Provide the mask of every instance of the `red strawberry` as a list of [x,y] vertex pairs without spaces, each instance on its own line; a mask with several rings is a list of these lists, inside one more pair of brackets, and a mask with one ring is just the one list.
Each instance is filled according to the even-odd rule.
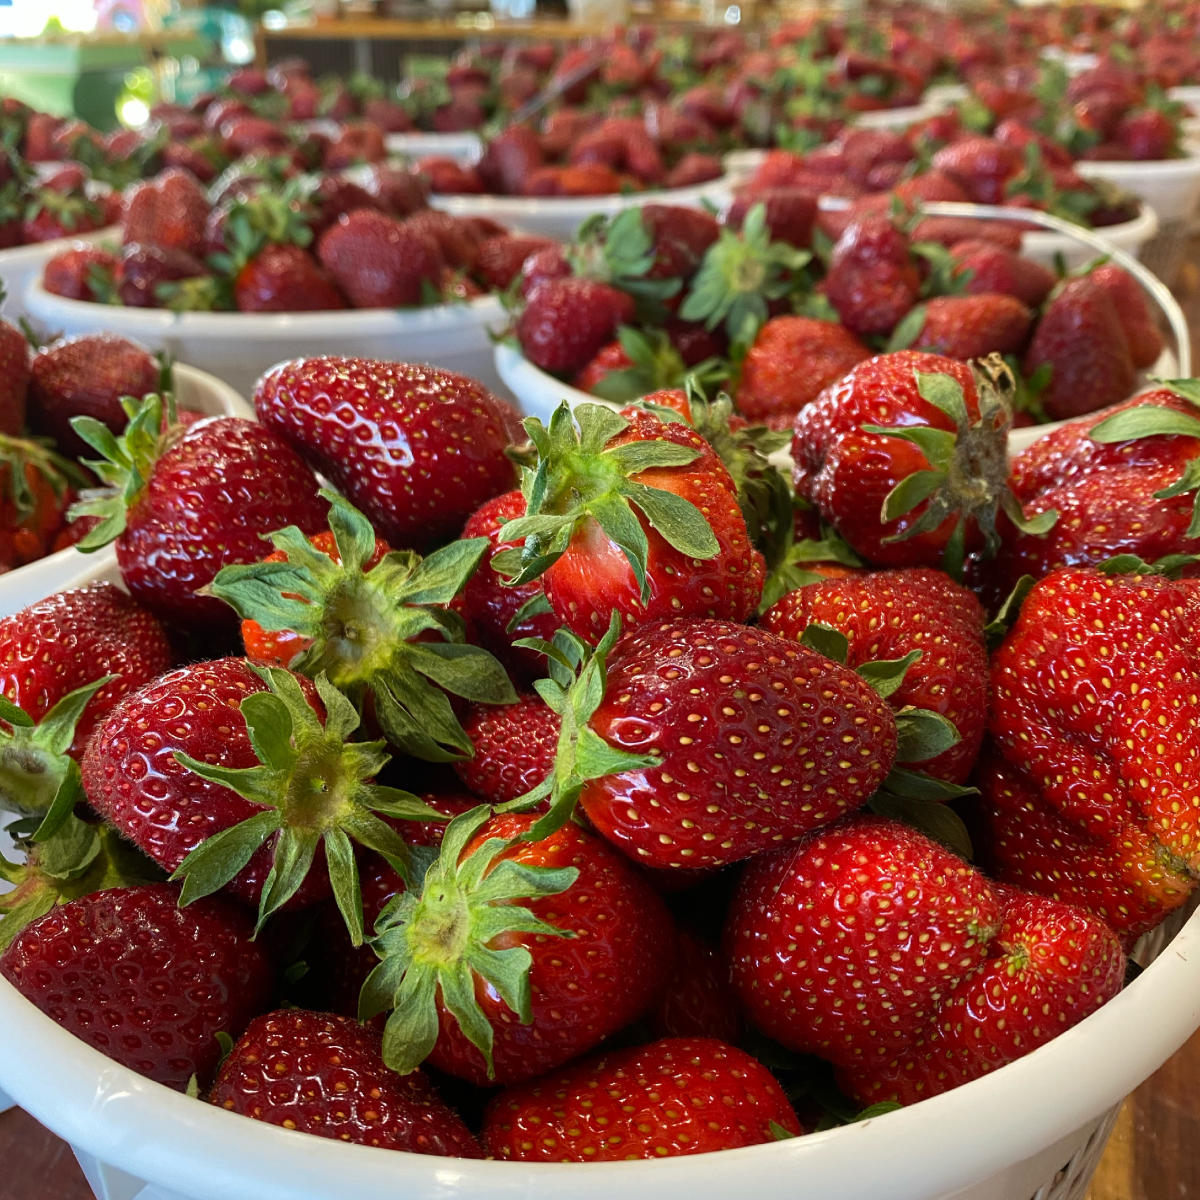
[[376,163],[371,169],[366,182],[366,189],[378,202],[385,212],[400,218],[428,206],[428,184],[416,170]]
[[27,926],[0,956],[0,974],[69,1032],[122,1064],[162,1084],[183,1091],[193,1075],[203,1084],[211,1077],[220,1054],[218,1033],[237,1034],[269,1001],[273,985],[272,970],[261,948],[252,939],[252,924],[241,910],[211,897],[185,908],[178,907],[176,890],[165,884],[96,892],[64,904]]
[[486,189],[476,170],[472,167],[463,165],[452,159],[443,159],[430,157],[421,160],[416,167],[430,192],[445,195],[483,194]]
[[469,515],[488,499],[512,488],[513,468],[505,454],[516,419],[512,409],[476,382],[454,373],[414,364],[317,356],[278,365],[259,380],[253,400],[260,420],[288,441],[363,511],[392,546],[427,548],[456,535]]
[[570,277],[543,281],[529,294],[525,307],[517,321],[515,331],[522,350],[529,360],[544,370],[554,373],[572,374],[584,367],[603,345],[611,340],[618,326],[633,319],[634,303],[632,297],[612,286],[592,279]]
[[120,403],[122,396],[145,397],[159,386],[160,366],[145,348],[123,337],[110,334],[86,334],[54,342],[38,351],[30,363],[29,417],[32,430],[51,437],[64,452],[75,457],[88,453],[88,447],[70,425],[76,416],[94,417],[114,433],[121,433],[129,417]]
[[61,193],[49,187],[41,187],[27,203],[24,218],[21,223],[21,243],[35,243],[54,240],[95,230],[109,223],[105,202],[94,200],[81,192]]
[[1019,353],[1026,344],[1034,315],[1019,299],[1002,293],[978,293],[967,295],[935,296],[917,307],[923,318],[920,328],[909,344],[935,354],[962,360],[983,357],[992,352],[1003,354]]
[[[1015,781],[1010,800],[998,780],[986,787],[984,807],[993,832],[990,853],[1002,879],[1091,908],[1123,933],[1133,937],[1151,927],[1193,891],[1197,872],[1200,811],[1192,801],[1200,784],[1193,730],[1197,715],[1200,594],[1194,581],[1172,582],[1157,576],[1127,577],[1085,568],[1062,568],[1038,582],[1026,598],[1017,621],[993,659],[990,734],[1004,772]],[[1022,836],[1013,821],[1026,809],[1031,831]],[[1090,868],[1080,889],[1075,859]]]
[[470,222],[439,210],[428,208],[412,214],[402,221],[403,228],[428,238],[437,246],[444,264],[454,269],[469,271],[473,269],[477,258],[481,235]]
[[1180,145],[1180,127],[1169,118],[1160,108],[1141,108],[1123,114],[1117,122],[1112,136],[1125,157],[1137,161],[1154,161],[1178,157]]
[[43,271],[42,285],[46,291],[70,299],[92,301],[99,300],[95,285],[99,279],[110,285],[119,263],[117,256],[101,247],[86,245],[79,245],[54,256],[47,261]]
[[778,428],[790,426],[797,412],[815,399],[824,388],[840,379],[858,363],[870,357],[873,352],[851,332],[840,324],[798,316],[779,316],[770,319],[762,326],[743,361],[736,394],[737,409],[748,419]]
[[537,134],[529,126],[512,124],[508,126],[488,142],[476,169],[487,190],[504,195],[521,195],[524,189],[526,179],[543,165],[544,158]]
[[513,282],[521,277],[522,267],[527,258],[539,250],[555,247],[556,243],[549,239],[535,235],[513,234],[506,233],[487,238],[480,242],[473,269],[476,276],[488,290],[501,291],[509,287]]
[[1003,204],[1004,190],[1008,181],[1019,173],[1023,165],[1021,152],[1009,144],[985,136],[967,136],[937,151],[932,160],[933,167],[952,178],[961,185],[973,202],[983,204]]
[[642,228],[649,234],[654,261],[646,272],[646,278],[677,279],[687,281],[695,274],[708,248],[718,240],[721,228],[715,217],[702,210],[673,205],[647,204],[640,209]]
[[913,241],[937,242],[948,247],[965,240],[989,242],[1017,254],[1021,252],[1023,241],[1022,226],[1013,222],[956,217],[924,217],[917,223],[912,232]]
[[731,476],[709,444],[690,427],[633,409],[618,414],[592,404],[575,410],[578,432],[565,403],[552,418],[549,431],[531,419],[527,426],[541,457],[536,469],[525,472],[526,503],[538,499],[539,505],[504,529],[505,539],[523,542],[517,583],[541,576],[548,600],[559,619],[587,639],[603,635],[614,612],[634,621],[704,615],[742,620],[758,605],[764,572],[761,554],[752,546]]
[[538,696],[528,695],[509,705],[475,707],[463,725],[474,749],[473,756],[455,763],[455,771],[461,781],[476,794],[491,804],[507,803],[531,791],[546,780],[553,770],[561,723],[559,715]]
[[706,1038],[668,1038],[651,1044],[615,1051],[575,1064],[541,1079],[501,1093],[489,1104],[482,1136],[492,1158],[534,1162],[610,1162],[694,1154],[773,1141],[778,1126],[794,1136],[802,1131],[789,1102],[771,1073],[748,1054],[722,1042]]
[[168,168],[155,178],[135,185],[126,196],[123,220],[123,240],[179,248],[199,257],[204,254],[203,233],[210,206],[204,190],[191,173],[179,168]]
[[[521,1082],[566,1063],[646,1012],[666,979],[674,936],[671,920],[659,897],[624,860],[601,840],[570,822],[540,840],[524,840],[535,818],[514,814],[494,816],[483,806],[455,819],[446,831],[439,860],[427,871],[421,896],[400,896],[377,921],[376,949],[383,959],[364,986],[362,1015],[393,1008],[385,1037],[389,1066],[404,1073],[427,1059],[430,1066],[478,1084]],[[444,953],[448,929],[456,940],[453,960]],[[501,948],[526,951],[521,957],[496,953]]]
[[933,759],[919,763],[920,769],[939,779],[963,784],[978,756],[986,722],[987,702],[987,655],[983,632],[984,614],[975,595],[940,572],[920,567],[901,570],[861,573],[807,585],[787,594],[763,615],[760,627],[780,636],[799,640],[811,623],[826,626],[843,634],[848,641],[847,665],[857,669],[867,663],[902,659],[916,649],[921,656],[908,668],[900,685],[886,698],[894,711],[908,706],[937,712],[952,723],[962,740]]
[[314,474],[284,440],[251,420],[229,417],[203,420],[183,428],[163,424],[161,399],[152,395],[139,407],[130,405],[131,421],[117,445],[97,424],[82,431],[104,458],[97,470],[109,490],[80,503],[73,515],[98,515],[103,521],[80,542],[81,549],[95,549],[115,539],[118,562],[128,590],[156,614],[190,627],[226,626],[232,614],[222,602],[201,592],[228,563],[258,561],[262,554],[262,534],[291,524],[311,533],[325,526],[325,509]]
[[209,275],[209,270],[203,262],[188,252],[180,249],[140,243],[127,243],[122,249],[120,261],[116,269],[117,292],[123,305],[137,307],[167,307],[180,291],[169,286],[183,280],[197,280]]
[[0,319],[0,434],[16,437],[20,435],[25,425],[28,389],[30,378],[29,345],[21,331],[7,321]]
[[47,448],[43,442],[0,435],[0,572],[29,563],[48,555],[65,523],[67,510],[75,488],[85,483],[85,477],[75,465]]
[[869,214],[852,221],[837,240],[824,284],[826,294],[846,327],[859,336],[889,333],[904,314],[912,308],[919,294],[920,277],[911,255],[908,238],[884,216]]
[[323,311],[343,309],[347,306],[345,298],[332,277],[307,250],[295,245],[268,245],[252,257],[238,272],[234,280],[234,302],[240,312],[262,312]]
[[1091,412],[1124,399],[1133,391],[1136,374],[1124,329],[1109,290],[1086,277],[1069,279],[1054,292],[1037,325],[1021,366],[1027,377],[1046,365],[1051,370],[1049,383],[1041,395],[1042,408],[1050,419],[1061,419]]
[[1114,264],[1105,263],[1089,272],[1088,277],[1093,284],[1101,286],[1110,296],[1128,342],[1133,366],[1139,370],[1152,366],[1162,352],[1164,341],[1156,326],[1144,292],[1132,275]]
[[767,227],[772,241],[781,241],[799,248],[806,248],[811,245],[813,228],[817,210],[817,199],[808,189],[781,187],[764,189],[741,189],[736,193],[725,222],[733,228],[740,228],[749,210],[758,203],[765,205]]
[[316,245],[316,256],[356,308],[414,306],[426,303],[426,288],[436,288],[444,263],[437,243],[427,236],[384,213],[368,209],[360,209],[346,215],[322,234]]
[[379,1032],[342,1016],[292,1009],[263,1014],[251,1022],[222,1065],[208,1101],[230,1111],[309,1134],[388,1149],[464,1158],[483,1157],[477,1142],[461,1118],[440,1098],[422,1072],[399,1076],[384,1066]]
[[991,242],[976,239],[957,242],[949,248],[957,261],[954,276],[962,280],[966,294],[997,292],[1014,296],[1031,309],[1039,307],[1054,286],[1055,278],[1051,269]]
[[686,929],[681,927],[678,934],[672,971],[663,993],[649,1018],[650,1028],[656,1037],[705,1037],[735,1044],[741,1039],[743,1024],[724,959],[717,949]]

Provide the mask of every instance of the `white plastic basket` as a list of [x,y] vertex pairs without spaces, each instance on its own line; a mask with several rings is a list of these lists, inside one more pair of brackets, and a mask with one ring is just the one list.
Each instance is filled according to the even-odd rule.
[[334,354],[431,363],[475,378],[490,387],[501,386],[492,364],[491,329],[505,325],[505,311],[496,296],[415,309],[353,309],[324,312],[272,314],[230,313],[176,313],[165,310],[112,306],[71,300],[48,293],[35,278],[26,288],[27,313],[52,329],[73,333],[107,331],[118,333],[217,375],[248,396],[262,372],[279,361],[305,356]]

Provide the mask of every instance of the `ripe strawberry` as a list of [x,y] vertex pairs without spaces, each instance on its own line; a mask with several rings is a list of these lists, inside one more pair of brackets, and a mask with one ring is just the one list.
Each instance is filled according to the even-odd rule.
[[444,262],[437,243],[431,238],[384,213],[368,209],[359,209],[343,217],[321,235],[316,244],[316,256],[355,308],[415,306],[425,302],[426,289],[436,287]]
[[274,974],[262,949],[252,939],[252,924],[240,909],[212,897],[181,909],[176,889],[161,884],[99,891],[61,905],[24,928],[0,957],[0,974],[66,1030],[118,1062],[162,1084],[183,1091],[195,1075],[203,1086],[214,1072],[220,1052],[218,1033],[236,1034],[270,1001]]
[[[975,371],[957,360],[915,351],[901,351],[867,360],[826,390],[797,416],[792,443],[796,489],[859,555],[878,565],[942,565],[954,576],[960,575],[965,551],[996,549],[995,515],[1001,510],[1019,524],[1024,520],[1006,485],[1006,433],[1010,418],[1005,392],[1012,388],[1011,377],[998,359]],[[903,482],[918,473],[919,489]]]
[[417,162],[417,168],[426,190],[434,194],[451,195],[483,194],[487,189],[474,168],[459,163],[452,159],[428,157]]
[[691,428],[636,409],[619,414],[598,405],[581,405],[572,414],[565,404],[553,416],[548,430],[532,417],[525,423],[540,457],[536,467],[523,471],[527,515],[503,527],[505,539],[524,543],[512,570],[519,585],[541,576],[550,605],[559,619],[585,638],[597,638],[608,628],[613,612],[633,621],[704,615],[742,620],[757,606],[764,574],[762,556],[752,546],[732,478],[709,444]]
[[89,245],[79,245],[55,255],[47,261],[43,270],[42,285],[46,291],[70,299],[90,301],[98,301],[103,297],[97,290],[97,281],[106,284],[102,291],[107,291],[120,261],[115,254],[100,247]]
[[89,551],[114,541],[124,583],[136,598],[161,617],[195,627],[227,626],[231,612],[222,602],[201,592],[227,563],[258,561],[262,554],[262,534],[291,524],[309,533],[325,526],[325,507],[315,475],[282,438],[252,421],[228,416],[199,421],[182,429],[176,423],[164,426],[162,399],[152,395],[139,406],[127,401],[130,422],[120,440],[94,419],[80,418],[76,428],[103,457],[94,464],[106,490],[81,501],[71,514],[101,517],[101,522],[78,545]]
[[419,365],[325,356],[279,364],[259,380],[253,399],[259,419],[292,445],[366,515],[392,546],[425,549],[457,535],[467,517],[485,501],[511,488],[514,469],[505,454],[516,422],[514,410],[474,381],[453,373]]
[[168,307],[183,290],[169,286],[184,280],[199,280],[210,275],[209,268],[200,260],[186,251],[175,248],[129,242],[122,249],[120,260],[115,271],[117,292],[122,304],[134,307]]
[[113,334],[86,334],[56,341],[35,353],[30,364],[29,417],[32,430],[51,437],[64,453],[76,458],[88,452],[89,447],[70,425],[77,415],[95,419],[116,435],[124,430],[128,416],[120,401],[125,395],[141,399],[157,389],[160,381],[161,366],[145,348],[128,339]]
[[[427,1059],[430,1066],[478,1084],[519,1082],[546,1073],[588,1050],[647,1011],[666,979],[674,936],[671,920],[660,898],[623,859],[602,840],[569,822],[540,840],[526,840],[536,818],[517,814],[493,815],[482,806],[456,818],[447,829],[438,861],[426,872],[422,894],[404,893],[388,904],[376,926],[375,948],[382,960],[363,987],[362,1017],[393,1008],[384,1036],[385,1058],[391,1068],[405,1074]],[[447,938],[453,939],[454,956],[446,956]]]
[[1014,222],[955,217],[924,217],[914,226],[911,237],[914,241],[935,242],[949,247],[966,240],[988,242],[1016,254],[1021,252],[1023,240],[1023,230],[1021,225]]
[[29,348],[28,343],[20,330],[7,321],[0,319],[0,434],[13,437],[20,436],[25,426],[28,388],[30,379]]
[[765,205],[767,226],[770,231],[772,241],[781,241],[798,248],[810,247],[817,210],[816,197],[808,190],[796,187],[778,187],[761,189],[739,189],[726,216],[726,223],[735,228],[740,228],[750,208],[759,203]]
[[504,195],[519,195],[523,193],[526,179],[544,164],[544,155],[537,135],[528,125],[510,124],[488,142],[476,168],[486,190]]
[[203,256],[204,248],[202,236],[210,205],[204,190],[191,173],[180,168],[168,168],[153,179],[136,184],[126,196],[122,225],[123,241],[145,243],[178,248],[197,256]]
[[1046,416],[1056,420],[1091,412],[1124,399],[1133,391],[1136,375],[1125,332],[1108,288],[1096,285],[1087,277],[1068,279],[1054,292],[1042,314],[1021,364],[1026,377],[1047,365],[1051,371],[1049,383],[1040,397]]
[[1200,592],[1193,581],[1172,582],[1160,576],[1116,576],[1090,568],[1062,568],[1036,583],[1026,598],[1017,621],[993,658],[990,733],[1000,765],[984,777],[984,815],[991,832],[989,853],[1000,879],[1089,908],[1130,938],[1154,926],[1193,891],[1197,875],[1200,810],[1192,801],[1200,784],[1192,730],[1198,717],[1195,696],[1200,659],[1197,637]]
[[919,330],[908,344],[933,353],[960,360],[983,357],[990,353],[1017,354],[1026,346],[1034,315],[1018,298],[1000,293],[977,293],[966,295],[936,296],[924,302],[914,310],[923,316]]
[[932,166],[959,183],[973,202],[981,204],[1003,204],[1005,195],[1005,185],[1022,170],[1023,162],[1021,152],[1013,146],[995,139],[978,135],[963,138],[937,151],[932,158]]
[[506,233],[487,238],[480,242],[473,268],[475,276],[486,289],[492,291],[503,291],[521,277],[522,267],[527,258],[539,250],[551,248],[558,245],[551,240],[537,235],[513,234]]
[[634,302],[631,296],[608,284],[591,279],[568,277],[548,279],[529,292],[526,304],[516,322],[515,333],[525,356],[537,366],[549,372],[571,374],[583,368],[602,346],[613,338],[618,325],[631,321],[634,314]]
[[399,219],[427,206],[429,189],[426,182],[416,170],[385,164],[376,164],[370,170],[366,183],[366,189],[384,211]]
[[224,1109],[305,1133],[388,1149],[465,1158],[482,1158],[480,1147],[460,1116],[439,1097],[426,1077],[418,1071],[401,1077],[384,1066],[380,1033],[346,1017],[294,1009],[265,1013],[252,1021],[220,1068],[208,1100]]
[[867,214],[851,222],[836,242],[823,288],[844,325],[856,335],[887,334],[914,305],[920,292],[920,277],[911,255],[909,239],[883,215]]
[[67,509],[76,488],[87,480],[75,464],[48,449],[43,442],[0,435],[0,572],[27,564],[47,555],[66,522]]
[[851,332],[840,324],[798,316],[776,316],[762,326],[743,360],[736,395],[737,409],[750,420],[778,428],[790,426],[796,414],[817,397],[824,388],[840,379],[858,363],[872,356],[872,351]]
[[464,727],[474,749],[473,756],[455,763],[454,768],[459,779],[474,793],[493,805],[515,800],[542,784],[553,771],[561,724],[560,716],[538,696],[526,694],[510,705],[474,707],[465,720]]
[[956,279],[962,280],[965,292],[971,295],[996,292],[1014,296],[1031,309],[1039,308],[1055,284],[1054,273],[1047,267],[991,242],[977,239],[958,241],[949,248],[957,263],[954,273]]
[[241,267],[234,280],[233,288],[234,300],[237,310],[245,312],[266,312],[321,311],[343,309],[347,306],[345,297],[331,276],[308,251],[298,246],[273,244],[266,246]]
[[800,640],[811,623],[829,627],[843,634],[848,641],[847,666],[857,669],[867,663],[899,660],[918,650],[920,655],[908,668],[901,683],[886,699],[895,712],[908,706],[937,712],[951,722],[961,738],[958,744],[919,765],[929,776],[963,784],[977,759],[986,723],[987,701],[987,655],[984,637],[984,613],[974,595],[942,573],[924,568],[858,573],[808,585],[787,594],[763,615],[759,627],[786,638]]
[[1180,151],[1180,126],[1159,108],[1142,108],[1131,112],[1127,111],[1119,119],[1113,132],[1113,138],[1125,157],[1137,161],[1158,161],[1177,157]]
[[714,1038],[673,1038],[602,1054],[498,1095],[490,1104],[484,1120],[483,1138],[489,1154],[496,1159],[535,1162],[610,1162],[702,1153],[774,1141],[777,1126],[794,1135],[803,1132],[789,1102],[771,1073],[748,1054]]
[[728,967],[718,949],[685,928],[679,928],[672,971],[663,993],[648,1019],[649,1026],[655,1037],[696,1037],[713,1038],[731,1044],[738,1044],[743,1032],[743,1023],[730,982]]
[[21,228],[21,243],[37,243],[64,238],[98,229],[109,223],[105,204],[79,192],[62,193],[48,187],[40,187],[26,203]]
[[437,246],[443,263],[451,269],[469,271],[474,270],[482,235],[469,221],[439,210],[427,208],[410,215],[402,221],[403,228],[428,238]]
[[1164,341],[1156,326],[1145,294],[1133,276],[1115,264],[1105,263],[1093,269],[1088,275],[1090,281],[1106,290],[1111,298],[1129,345],[1130,354],[1134,367],[1140,370],[1152,366],[1162,352]]

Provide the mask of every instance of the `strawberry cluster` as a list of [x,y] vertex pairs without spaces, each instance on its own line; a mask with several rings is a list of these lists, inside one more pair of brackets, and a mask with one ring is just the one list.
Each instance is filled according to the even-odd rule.
[[[915,1102],[1004,1066],[1086,1017],[1121,988],[1129,945],[1195,892],[1197,676],[1194,568],[1199,389],[1193,380],[1148,393],[1107,419],[1075,421],[1006,463],[1012,377],[1006,365],[901,349],[857,362],[800,413],[787,474],[770,457],[785,439],[732,418],[730,402],[664,389],[622,409],[593,403],[524,421],[474,382],[430,367],[327,357],[281,364],[258,381],[255,422],[225,417],[178,426],[157,396],[124,404],[130,423],[119,435],[93,418],[76,420],[104,489],[82,503],[88,549],[114,541],[121,579],[60,592],[0,622],[1,807],[26,862],[0,866],[13,888],[0,902],[0,973],[67,1029],[130,1068],[230,1110],[312,1134],[432,1155],[591,1162],[688,1154],[798,1136],[820,1120],[813,1063],[832,1073],[847,1109]],[[998,580],[1028,573],[1006,602]]]

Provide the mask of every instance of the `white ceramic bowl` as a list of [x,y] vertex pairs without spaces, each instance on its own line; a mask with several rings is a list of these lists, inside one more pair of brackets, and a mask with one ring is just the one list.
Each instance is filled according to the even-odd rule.
[[74,333],[104,330],[122,334],[220,377],[249,396],[257,379],[269,367],[282,360],[325,353],[428,363],[468,375],[491,387],[500,385],[493,368],[489,330],[504,325],[506,317],[499,300],[492,296],[420,309],[364,309],[290,314],[206,313],[175,313],[164,310],[118,307],[71,300],[49,294],[35,278],[26,288],[26,310],[46,326]]
[[441,133],[429,132],[414,132],[410,133],[388,133],[385,138],[385,145],[389,154],[402,155],[416,162],[427,157],[447,158],[464,165],[472,165],[481,158],[483,146],[480,136],[472,132]]
[[584,220],[597,213],[613,216],[627,209],[653,203],[695,207],[705,202],[720,206],[728,201],[733,183],[729,176],[724,176],[690,187],[582,197],[542,197],[434,194],[429,201],[433,206],[461,217],[486,217],[518,232],[569,240]]
[[74,236],[0,250],[0,280],[3,284],[5,295],[0,308],[0,316],[13,320],[25,313],[25,295],[29,284],[36,279],[40,279],[44,265],[51,257],[80,243],[94,243],[119,240],[120,232],[118,226],[109,226],[98,230]]
[[[0,575],[0,615],[7,615],[63,587],[93,562],[107,563],[115,560],[112,547],[90,554],[83,554],[72,546],[24,566]],[[209,415],[228,415],[256,419],[253,408],[242,395],[217,377],[187,365],[177,362],[173,368],[177,403],[182,408],[194,409]]]
[[1152,207],[1162,223],[1193,222],[1200,207],[1200,153],[1195,144],[1190,144],[1188,158],[1141,162],[1079,161],[1075,166],[1079,174],[1087,179],[1107,180],[1136,195]]
[[[1069,267],[1081,266],[1097,257],[1096,249],[1067,234],[1047,229],[1025,231],[1022,238],[1021,254],[1052,267],[1060,254]],[[1131,220],[1094,229],[1094,233],[1111,245],[1126,251],[1135,257],[1139,257],[1141,249],[1159,231],[1159,221],[1155,210],[1143,201],[1137,215]]]

